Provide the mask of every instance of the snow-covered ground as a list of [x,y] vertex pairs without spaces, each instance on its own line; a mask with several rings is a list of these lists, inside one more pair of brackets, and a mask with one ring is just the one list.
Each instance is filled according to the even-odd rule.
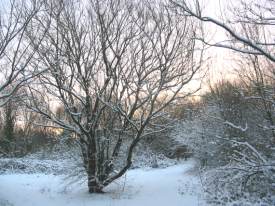
[[111,185],[105,189],[106,194],[88,194],[86,184],[75,184],[71,185],[66,181],[62,175],[42,174],[5,174],[0,176],[0,205],[15,206],[61,206],[65,205],[72,206],[74,205],[79,206],[91,205],[100,206],[160,206],[203,206],[205,204],[201,195],[199,178],[192,174],[192,169],[194,166],[194,161],[190,160],[180,164],[160,169],[135,169],[128,171],[126,175],[117,182]]

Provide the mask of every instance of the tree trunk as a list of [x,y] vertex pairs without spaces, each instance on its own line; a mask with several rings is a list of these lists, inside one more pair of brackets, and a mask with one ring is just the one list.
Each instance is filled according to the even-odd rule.
[[89,193],[104,193],[102,189],[104,188],[96,181],[96,178],[94,178],[94,175],[89,175],[88,173],[88,183]]
[[96,171],[97,171],[96,151],[96,149],[95,144],[91,144],[90,147],[89,149],[88,147],[88,156],[87,167],[88,185],[89,193],[103,193],[102,188],[103,190],[103,188],[99,181],[100,181]]

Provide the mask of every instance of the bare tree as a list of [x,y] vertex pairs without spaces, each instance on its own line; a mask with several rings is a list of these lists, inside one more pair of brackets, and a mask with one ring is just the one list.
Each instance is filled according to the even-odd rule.
[[[170,0],[171,5],[175,10],[183,15],[191,18],[195,18],[203,22],[209,22],[225,31],[228,38],[221,42],[211,43],[204,38],[200,38],[201,41],[208,45],[232,50],[241,57],[239,61],[241,70],[239,72],[242,82],[247,87],[243,88],[239,88],[238,94],[241,94],[243,99],[249,107],[254,107],[254,111],[250,110],[250,115],[257,111],[257,118],[249,119],[249,124],[243,127],[230,121],[224,122],[234,130],[245,133],[243,135],[231,136],[226,138],[217,134],[217,138],[231,144],[232,148],[237,145],[240,149],[231,158],[236,164],[236,168],[232,168],[232,171],[238,171],[237,175],[245,179],[245,184],[250,180],[256,176],[260,178],[264,177],[265,181],[274,184],[275,177],[274,170],[274,151],[271,150],[274,148],[274,89],[274,65],[275,59],[274,52],[275,46],[274,37],[275,15],[275,0],[264,1],[266,2],[256,0],[248,1],[238,1],[238,5],[231,10],[226,20],[219,20],[208,16],[204,16],[201,1],[195,0],[192,2],[182,0]],[[250,116],[246,114],[246,119]],[[263,115],[263,119],[258,117]],[[260,131],[259,137],[257,135]],[[272,188],[273,186],[267,187]]]
[[[30,108],[51,120],[56,125],[44,125],[61,128],[74,132],[78,137],[77,141],[81,149],[84,167],[88,178],[89,193],[100,193],[105,187],[124,174],[131,167],[133,152],[140,140],[150,134],[166,130],[167,124],[156,124],[157,120],[165,116],[163,109],[173,102],[190,95],[199,88],[186,88],[201,68],[203,56],[195,41],[197,25],[186,18],[171,14],[163,4],[155,4],[144,1],[136,3],[131,1],[102,1],[98,0],[87,3],[76,3],[72,1],[48,1],[48,10],[51,14],[52,24],[45,36],[39,50],[39,64],[49,71],[39,76],[37,80],[47,91],[49,97],[62,105],[69,119],[58,118],[54,113],[43,107],[43,102],[29,105]],[[34,87],[30,85],[30,94],[40,93],[37,85]],[[49,18],[49,13],[45,12],[40,18]],[[116,160],[122,157],[122,164]],[[35,35],[29,35],[30,41]]]
[[[262,2],[263,1],[255,0],[249,2],[240,0],[237,5],[239,5],[233,8],[229,19],[225,22],[221,20],[216,19],[209,16],[204,16],[200,0],[195,0],[190,2],[183,0],[170,0],[172,7],[177,11],[186,16],[193,17],[201,21],[205,22],[209,22],[226,31],[230,38],[221,42],[213,44],[209,43],[202,38],[201,39],[203,42],[212,46],[230,49],[242,53],[263,56],[272,62],[275,62],[274,49],[275,44],[273,38],[274,34],[272,31],[274,28],[275,22],[275,1],[271,0],[267,1],[265,7]],[[261,31],[257,30],[263,35],[254,36],[247,33],[247,29],[243,29],[248,27],[252,28],[256,25],[260,25],[262,27]]]
[[3,127],[1,131],[1,132],[3,136],[1,139],[0,149],[0,153],[6,155],[13,155],[13,154],[15,150],[15,146],[14,142],[15,138],[15,128],[17,107],[18,107],[14,102],[9,102],[3,106]]
[[[28,1],[16,0],[10,0],[0,5],[1,6],[0,25],[0,79],[0,106],[2,106],[8,102],[10,98],[22,85],[30,80],[34,76],[41,72],[38,68],[33,68],[30,71],[28,68],[30,61],[35,54],[37,48],[30,50],[30,44],[26,44],[25,37],[27,32],[30,28],[33,17],[37,15],[41,7],[42,2],[33,0]],[[38,46],[41,39],[36,39],[37,44]]]

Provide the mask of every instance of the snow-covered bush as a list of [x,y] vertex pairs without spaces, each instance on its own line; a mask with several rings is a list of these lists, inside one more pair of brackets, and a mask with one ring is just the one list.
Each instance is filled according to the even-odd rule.
[[270,197],[274,196],[275,170],[274,157],[275,153],[272,147],[272,130],[268,130],[270,124],[263,110],[263,104],[251,100],[247,101],[248,91],[243,88],[240,85],[227,82],[219,84],[203,97],[199,112],[195,112],[192,118],[185,118],[182,122],[178,124],[177,129],[171,134],[179,140],[193,149],[195,157],[200,160],[200,170],[202,173],[206,190],[209,194],[211,201],[218,197],[226,199],[219,199],[220,202],[226,201],[234,201],[246,197],[252,199],[262,198],[265,202],[272,201]]

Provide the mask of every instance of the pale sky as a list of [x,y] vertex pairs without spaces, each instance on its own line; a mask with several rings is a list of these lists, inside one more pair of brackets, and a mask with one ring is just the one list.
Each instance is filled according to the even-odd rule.
[[[234,57],[233,52],[227,49],[212,47],[208,49],[207,54],[211,57],[210,64],[211,68],[210,69],[210,77],[212,81],[216,81],[222,78],[231,78],[233,75],[233,67],[236,66],[232,60]],[[229,12],[225,13],[225,10],[230,6],[239,1],[221,0],[200,0],[201,4],[204,8],[203,12],[204,16],[209,16],[215,18],[219,20],[222,20],[229,16]],[[210,43],[215,43],[227,39],[226,33],[221,29],[211,23],[205,23],[205,27],[207,38]]]
[[[231,61],[232,57],[232,53],[228,50],[220,48],[215,48],[211,47],[213,48],[208,49],[206,54],[212,58],[209,63],[210,71],[210,78],[214,81],[222,77],[226,78],[230,78],[230,73],[232,73],[233,61]],[[224,8],[234,3],[239,2],[236,0],[198,0],[201,2],[201,6],[204,7],[203,14],[209,16],[219,19],[223,18],[223,16],[228,14],[224,14]],[[204,25],[207,32],[207,40],[213,39],[211,43],[224,40],[226,37],[225,32],[210,23],[205,23]],[[6,4],[9,0],[0,0],[0,12],[2,6]],[[188,1],[193,2],[193,0]]]

